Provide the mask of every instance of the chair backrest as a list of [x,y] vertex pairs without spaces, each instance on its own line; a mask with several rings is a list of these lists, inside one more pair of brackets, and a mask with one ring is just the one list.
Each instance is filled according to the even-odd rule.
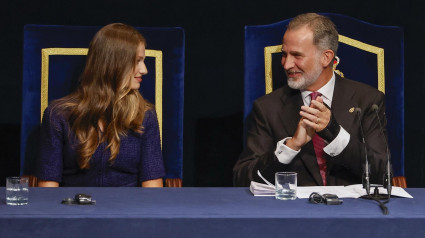
[[[360,81],[375,87],[386,94],[386,109],[388,137],[394,172],[394,176],[404,176],[404,51],[403,32],[400,27],[380,26],[372,24],[349,17],[337,14],[323,13],[334,22],[340,35],[339,40],[338,56],[340,60],[337,70],[341,71],[347,78]],[[269,25],[245,26],[244,71],[244,119],[251,111],[254,100],[263,95],[270,92],[286,83],[284,72],[280,64],[282,37],[291,18]]]
[[[65,96],[74,90],[83,69],[90,41],[94,35],[101,27],[91,26],[60,26],[38,25],[25,25],[24,30],[24,56],[23,79],[23,91],[21,133],[21,175],[32,175],[37,153],[37,143],[42,114],[49,101]],[[145,76],[140,88],[142,95],[151,102],[155,104],[160,128],[163,157],[166,169],[166,183],[181,187],[183,155],[183,117],[185,36],[183,28],[173,27],[168,28],[142,27],[135,27],[146,37],[146,63],[149,73]]]

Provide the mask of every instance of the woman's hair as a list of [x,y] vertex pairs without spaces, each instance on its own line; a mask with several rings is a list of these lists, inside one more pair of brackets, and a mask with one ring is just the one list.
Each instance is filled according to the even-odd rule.
[[[120,146],[120,136],[125,136],[129,129],[141,133],[145,111],[152,107],[142,96],[138,90],[131,89],[131,84],[136,64],[137,51],[141,44],[145,44],[145,39],[137,30],[127,25],[119,23],[115,23],[106,26],[99,30],[91,41],[85,66],[78,89],[70,95],[56,101],[54,108],[61,112],[66,112],[72,130],[80,142],[76,147],[79,157],[78,161],[80,169],[87,169],[91,158],[100,144],[106,140],[111,153],[109,160],[112,164],[118,154]],[[99,126],[99,121],[103,126],[103,132]]]

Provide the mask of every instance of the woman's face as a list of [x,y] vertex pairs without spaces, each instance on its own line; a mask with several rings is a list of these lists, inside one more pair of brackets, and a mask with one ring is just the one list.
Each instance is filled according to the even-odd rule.
[[137,51],[136,60],[135,69],[132,76],[131,83],[131,89],[138,89],[140,88],[140,84],[142,81],[142,76],[147,74],[148,72],[146,66],[144,62],[145,58],[145,46],[142,42],[138,47]]

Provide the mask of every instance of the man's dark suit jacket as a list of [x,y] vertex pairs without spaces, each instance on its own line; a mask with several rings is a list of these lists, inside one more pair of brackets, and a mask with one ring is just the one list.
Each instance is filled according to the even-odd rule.
[[[247,135],[245,148],[233,169],[235,186],[249,186],[250,181],[264,182],[257,174],[258,169],[267,180],[274,182],[274,173],[281,171],[290,171],[298,173],[298,186],[319,186],[323,185],[319,171],[312,141],[303,146],[299,154],[288,164],[283,164],[279,162],[274,153],[277,142],[287,137],[293,137],[300,119],[299,111],[303,103],[300,91],[292,89],[286,85],[256,100],[253,105],[252,116]],[[354,110],[357,107],[361,109],[361,119],[366,141],[368,161],[371,165],[371,183],[377,183],[382,184],[387,159],[385,142],[375,113],[371,108],[372,104],[377,104],[382,126],[385,128],[386,124],[384,94],[373,87],[354,81],[342,78],[336,75],[334,91],[331,108],[332,113],[337,121],[350,135],[350,140],[344,151],[337,156],[332,157],[324,153],[327,159],[327,185],[345,185],[362,183],[363,166],[365,159],[364,147],[361,141],[360,125]]]

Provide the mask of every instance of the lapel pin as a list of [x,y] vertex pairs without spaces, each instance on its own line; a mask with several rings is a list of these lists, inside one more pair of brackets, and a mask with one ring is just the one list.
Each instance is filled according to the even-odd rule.
[[349,109],[349,112],[352,113],[354,112],[355,108],[353,107]]

